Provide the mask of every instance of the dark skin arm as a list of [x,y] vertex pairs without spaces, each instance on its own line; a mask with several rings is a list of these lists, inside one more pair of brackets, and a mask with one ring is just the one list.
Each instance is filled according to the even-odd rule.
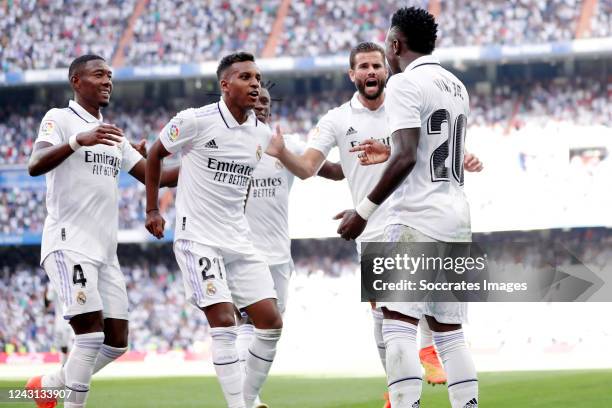
[[163,234],[165,223],[164,219],[159,212],[158,203],[159,189],[162,176],[162,160],[171,154],[165,148],[158,139],[150,149],[146,163],[146,183],[146,219],[145,226],[149,232],[160,240],[164,236]]
[[[175,187],[177,184],[180,166],[174,166],[167,169],[162,169],[160,177],[160,187]],[[141,159],[129,172],[130,176],[131,175],[143,184],[145,184],[146,168],[147,159]]]
[[326,160],[317,174],[319,176],[328,179],[336,181],[344,180],[345,176],[341,166],[339,163],[332,163]]
[[[369,200],[378,205],[382,204],[397,188],[411,172],[415,165],[420,132],[420,128],[411,128],[396,130],[392,135],[394,146],[393,151],[388,161],[388,164],[379,181],[368,196]],[[344,239],[348,240],[357,238],[363,231],[367,225],[367,221],[362,218],[355,210],[346,210],[336,215],[335,219],[343,219],[337,231]]]
[[[35,145],[28,164],[28,171],[31,176],[38,176],[46,173],[59,165],[74,152],[68,143],[53,145],[48,142],[38,142]],[[77,142],[82,146],[92,146],[98,144],[104,144],[112,146],[122,141],[123,131],[115,126],[107,124],[102,124],[89,131],[77,134]]]

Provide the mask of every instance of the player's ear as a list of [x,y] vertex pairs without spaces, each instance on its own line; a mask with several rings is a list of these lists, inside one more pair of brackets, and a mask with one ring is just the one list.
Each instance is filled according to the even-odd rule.
[[222,94],[224,94],[228,91],[229,87],[229,82],[226,77],[223,77],[220,81],[219,83]]
[[349,77],[352,83],[353,82],[354,84],[355,80],[355,72],[351,67],[348,72],[349,73]]

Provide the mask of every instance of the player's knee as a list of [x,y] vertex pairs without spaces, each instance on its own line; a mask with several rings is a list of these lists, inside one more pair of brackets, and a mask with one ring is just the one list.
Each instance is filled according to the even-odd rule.
[[255,323],[255,327],[259,329],[282,329],[283,323],[281,314],[279,310],[275,310],[274,312],[267,315],[259,318],[257,322]]
[[128,341],[129,331],[127,321],[125,324],[117,325],[110,328],[108,324],[105,324],[105,344],[112,347],[119,348],[126,348],[128,345]]

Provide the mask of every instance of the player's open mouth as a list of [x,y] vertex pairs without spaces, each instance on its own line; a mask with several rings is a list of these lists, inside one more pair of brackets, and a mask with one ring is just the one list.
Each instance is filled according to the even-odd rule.
[[250,96],[256,98],[259,96],[259,92],[257,91],[253,91],[249,93]]
[[370,79],[366,81],[365,84],[366,87],[377,87],[378,85],[378,81],[375,79]]

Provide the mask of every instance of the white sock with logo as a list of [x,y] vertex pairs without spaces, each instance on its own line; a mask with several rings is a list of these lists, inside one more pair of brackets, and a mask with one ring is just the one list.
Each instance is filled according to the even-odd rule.
[[96,359],[105,337],[103,332],[93,332],[84,334],[76,335],[74,344],[64,368],[65,376],[66,397],[64,404],[64,408],[80,408],[84,407],[88,395],[93,369],[95,365]]
[[282,329],[262,329],[254,328],[255,336],[252,343],[249,347],[249,353],[247,357],[247,374],[244,383],[244,395],[246,406],[248,408],[252,407],[267,377],[276,353],[276,347],[281,335]]
[[375,341],[377,348],[378,354],[384,369],[386,370],[386,349],[384,341],[382,332],[383,322],[384,317],[382,311],[379,309],[372,309],[374,336]]
[[383,336],[386,348],[386,366],[390,400],[392,408],[418,408],[420,405],[420,399],[422,387],[422,371],[419,359],[416,340],[417,330],[417,326],[403,321],[397,320],[383,319]]
[[452,408],[477,408],[478,404],[478,386],[477,375],[475,367],[464,338],[463,329],[446,332],[434,332],[433,338],[441,360],[448,377],[448,387],[449,397]]
[[237,330],[235,325],[230,327],[216,327],[210,329],[212,340],[212,358],[215,370],[225,398],[229,408],[243,408],[245,407],[242,389],[243,385],[243,377],[236,346]]

